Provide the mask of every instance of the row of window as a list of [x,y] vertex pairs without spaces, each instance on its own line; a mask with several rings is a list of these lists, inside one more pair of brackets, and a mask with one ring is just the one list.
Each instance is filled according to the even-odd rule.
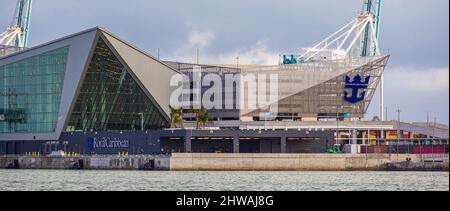
[[31,85],[36,86],[48,84],[60,83],[64,78],[64,74],[58,73],[54,73],[52,74],[45,74],[29,76],[23,76],[5,77],[1,77],[0,75],[0,87],[20,86],[27,85]]
[[39,123],[41,122],[33,123],[19,124],[0,122],[0,129],[1,133],[5,133],[26,132],[54,132],[55,130],[56,125],[54,122],[50,123]]
[[1,101],[0,102],[0,107],[5,107],[5,108],[9,106],[15,105],[27,107],[40,106],[40,105],[45,106],[50,106],[51,104],[58,105],[60,101],[60,98],[58,94],[42,94],[38,95],[28,95],[22,96],[24,95],[14,96],[8,96],[0,97]]
[[23,132],[54,132],[57,122],[64,75],[68,53],[68,47],[64,47],[53,51],[22,60],[18,62],[0,67],[0,110],[4,111],[4,121],[0,122],[0,133]]
[[62,73],[60,69],[65,67],[65,65],[61,64],[56,64],[52,65],[39,67],[21,67],[18,69],[14,70],[10,68],[6,68],[0,69],[0,77],[4,78],[5,77],[31,77],[45,75],[58,74]]

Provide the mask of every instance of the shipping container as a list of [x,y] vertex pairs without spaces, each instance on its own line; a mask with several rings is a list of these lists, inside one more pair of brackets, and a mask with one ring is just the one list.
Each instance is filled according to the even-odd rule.
[[383,154],[387,152],[387,148],[389,147],[385,146],[361,146],[360,149],[361,153],[364,154],[375,154],[373,153],[379,154]]
[[413,150],[413,154],[443,154],[448,153],[448,146],[415,146]]
[[387,153],[394,154],[413,154],[414,148],[414,146],[410,145],[389,145],[387,149]]

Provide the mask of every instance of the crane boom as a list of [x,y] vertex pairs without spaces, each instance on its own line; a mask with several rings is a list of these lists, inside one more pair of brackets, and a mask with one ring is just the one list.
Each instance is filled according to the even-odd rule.
[[33,1],[31,0],[29,0],[28,7],[27,6],[27,11],[25,19],[26,20],[25,25],[24,34],[25,32],[24,39],[25,40],[24,45],[26,47],[28,47],[29,37],[29,32],[31,19],[32,5]]
[[[311,48],[304,48],[302,54],[283,55],[283,64],[294,64],[326,59],[325,60],[341,59],[347,57],[359,57],[376,56],[381,54],[379,45],[380,27],[382,0],[363,0],[363,6],[357,17],[348,24],[337,31],[318,44]],[[334,56],[324,56],[325,54]]]
[[[362,45],[361,56],[364,57],[368,55],[369,41],[370,34],[370,25],[366,25],[365,28],[363,43]],[[365,14],[370,15],[372,12],[372,5],[373,1],[371,0],[366,0],[364,3],[364,11],[362,11],[362,14]]]
[[[362,13],[367,15],[372,16],[372,21],[375,28],[374,32],[375,36],[374,37],[377,42],[379,40],[380,26],[381,14],[382,4],[382,0],[365,0]],[[378,50],[376,45],[372,45],[372,43],[370,43],[370,39],[371,35],[370,34],[371,26],[367,24],[365,31],[362,47],[361,52],[361,56],[363,57],[376,55],[377,50]],[[373,50],[372,49],[373,54],[371,54],[370,50],[368,50],[372,48]]]
[[[377,40],[379,40],[380,34],[381,18],[382,4],[383,0],[378,0],[377,14],[376,17],[376,35],[375,35]],[[374,53],[376,52],[375,50]]]

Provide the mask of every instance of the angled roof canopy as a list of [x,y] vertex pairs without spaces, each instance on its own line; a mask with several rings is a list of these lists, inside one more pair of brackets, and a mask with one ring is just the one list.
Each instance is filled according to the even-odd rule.
[[[73,119],[73,111],[77,112],[76,102],[83,102],[79,97],[89,102],[90,98],[86,94],[88,87],[92,98],[97,98],[101,104],[96,105],[92,104],[90,108],[94,113],[100,110],[107,111],[113,111],[114,115],[98,116],[86,116],[82,121],[92,120],[90,125],[85,121],[83,127],[74,128],[77,130],[113,130],[117,129],[130,130],[141,130],[144,122],[144,129],[152,129],[157,126],[164,127],[169,121],[170,110],[169,106],[171,89],[169,83],[172,76],[178,72],[153,57],[120,39],[100,27],[96,27],[91,29],[65,37],[60,39],[0,58],[0,67],[64,47],[68,47],[68,55],[57,119],[54,131],[35,133],[26,130],[9,133],[0,133],[0,140],[57,140],[62,132],[67,129],[72,130],[70,123]],[[134,102],[132,97],[140,96],[141,107],[129,107],[127,112],[119,106],[124,106],[127,101]],[[90,78],[104,71],[109,73],[103,75],[98,84],[93,84]],[[124,85],[116,84],[112,80],[108,81],[105,77],[120,78],[121,72]],[[111,127],[113,120],[119,121],[123,118],[129,118],[122,127],[117,125]],[[98,56],[106,52],[110,57]],[[24,110],[30,109],[26,105],[22,105]],[[101,94],[100,90],[104,91],[103,99]],[[110,96],[110,101],[106,100],[106,96]],[[102,53],[99,48],[106,48]],[[117,70],[118,72],[107,72],[111,70]],[[116,97],[111,97],[114,91]],[[107,61],[98,61],[99,58]],[[108,126],[108,120],[112,120]],[[104,106],[102,108],[94,106]]]

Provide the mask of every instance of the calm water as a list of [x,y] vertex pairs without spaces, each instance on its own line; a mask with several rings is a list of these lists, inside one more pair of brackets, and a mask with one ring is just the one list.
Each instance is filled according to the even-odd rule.
[[449,172],[443,172],[153,172],[131,171],[63,171],[57,170],[53,171],[45,170],[0,170],[0,191],[11,190],[24,190],[28,191],[35,190],[78,190],[85,191],[96,190],[105,191],[109,190],[118,191],[122,190],[145,191],[159,190],[180,191],[200,190],[225,191],[241,190],[258,191],[305,191],[326,190],[351,191],[356,190],[360,191],[371,190],[377,191],[386,190],[398,191],[402,190],[421,191],[432,190],[449,191]]

